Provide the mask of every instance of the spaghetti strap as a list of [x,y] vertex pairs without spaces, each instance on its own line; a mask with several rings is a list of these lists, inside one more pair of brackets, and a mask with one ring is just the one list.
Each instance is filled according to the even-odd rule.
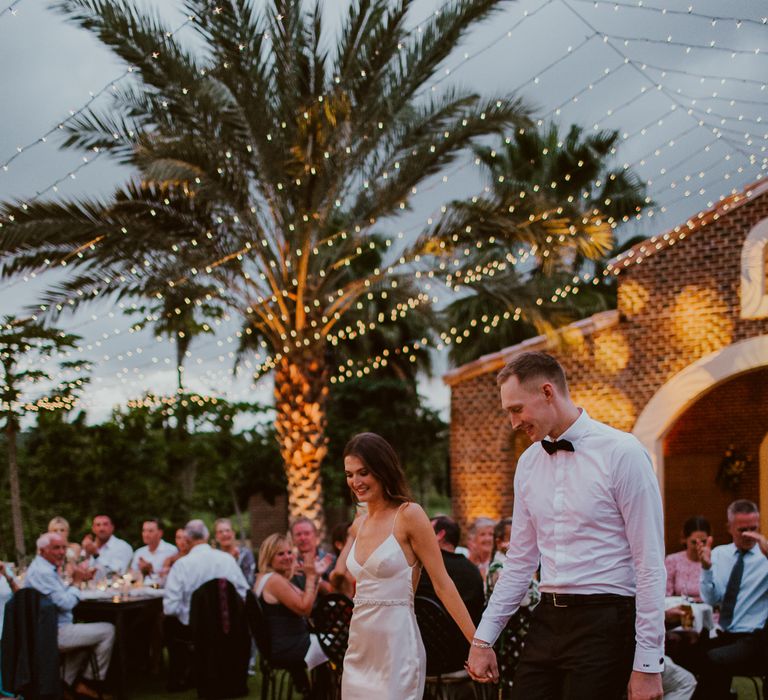
[[391,535],[393,535],[397,519],[403,507],[408,505],[408,503],[407,502],[400,505],[393,520],[392,527],[390,534]]

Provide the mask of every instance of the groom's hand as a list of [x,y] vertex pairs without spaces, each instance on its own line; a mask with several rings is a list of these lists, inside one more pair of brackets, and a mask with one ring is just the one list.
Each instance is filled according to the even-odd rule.
[[472,679],[479,682],[497,682],[499,677],[497,662],[493,648],[483,648],[471,646],[467,664],[466,665],[467,670]]

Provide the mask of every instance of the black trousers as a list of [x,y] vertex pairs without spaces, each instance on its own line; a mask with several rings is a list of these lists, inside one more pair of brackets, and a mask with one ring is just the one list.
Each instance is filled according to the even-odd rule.
[[764,632],[761,630],[756,632],[740,634],[725,633],[704,642],[701,648],[701,657],[697,666],[698,676],[697,692],[694,696],[697,700],[719,700],[728,699],[733,675],[759,675],[765,672],[766,663],[764,659],[766,642],[763,636]]
[[534,609],[530,630],[512,686],[511,700],[620,700],[626,692],[633,664],[635,648],[635,607],[633,598],[625,598],[614,602],[558,607],[543,601]]

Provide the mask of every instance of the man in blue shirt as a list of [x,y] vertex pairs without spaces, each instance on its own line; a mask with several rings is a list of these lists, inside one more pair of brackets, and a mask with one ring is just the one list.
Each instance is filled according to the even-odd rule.
[[92,572],[82,565],[74,569],[72,575],[74,585],[67,585],[59,575],[59,570],[65,560],[67,545],[61,536],[55,533],[44,533],[37,541],[38,554],[30,565],[26,573],[24,585],[48,597],[58,609],[58,647],[64,658],[64,681],[72,687],[81,671],[87,680],[81,679],[73,689],[77,695],[95,698],[99,696],[93,685],[92,670],[89,665],[83,672],[90,650],[94,649],[100,679],[105,679],[114,645],[115,628],[112,624],[104,622],[74,624],[72,611],[80,600],[80,592],[76,585],[92,577]]
[[711,548],[712,538],[708,538],[707,543],[698,545],[702,569],[700,584],[702,599],[709,604],[721,606],[719,624],[723,630],[707,644],[702,661],[700,678],[696,697],[717,700],[729,697],[732,676],[743,674],[752,675],[764,668],[767,641],[765,627],[768,616],[768,540],[759,531],[759,512],[756,503],[742,499],[732,502],[728,509],[728,530],[733,540],[731,544]]

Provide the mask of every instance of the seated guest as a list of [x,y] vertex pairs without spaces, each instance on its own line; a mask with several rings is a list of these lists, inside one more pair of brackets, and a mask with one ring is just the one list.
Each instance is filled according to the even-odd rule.
[[166,582],[163,606],[165,615],[175,617],[183,625],[189,625],[189,608],[193,592],[205,583],[213,579],[224,578],[232,583],[244,600],[248,587],[242,572],[232,556],[211,548],[209,544],[209,532],[202,520],[191,520],[185,527],[185,532],[190,544],[190,549],[187,555],[177,560],[170,571]]
[[708,537],[706,543],[697,545],[702,568],[700,586],[702,600],[712,605],[720,605],[719,625],[723,631],[716,637],[706,641],[701,662],[697,697],[718,700],[729,697],[732,675],[753,674],[765,671],[765,628],[768,617],[768,539],[758,531],[760,519],[757,504],[740,498],[728,506],[728,530],[733,543],[711,549],[712,538]]
[[92,523],[92,532],[85,536],[82,542],[82,547],[86,554],[90,557],[89,564],[97,569],[97,573],[115,573],[122,574],[129,569],[133,555],[132,547],[125,541],[114,535],[114,524],[108,515],[101,514],[94,517]]
[[216,541],[220,550],[229,554],[234,557],[242,572],[248,584],[249,588],[253,586],[256,574],[256,565],[253,553],[248,547],[238,545],[236,541],[234,530],[231,522],[228,518],[220,518],[215,521],[214,526],[214,532]]
[[[460,529],[457,523],[446,516],[439,516],[431,521],[448,575],[453,581],[474,623],[477,624],[481,618],[485,600],[484,595],[483,581],[478,568],[463,555],[455,552],[460,539]],[[435,591],[432,583],[426,571],[422,572],[416,592],[416,596],[424,596],[436,601],[442,605]]]
[[335,565],[336,558],[322,549],[319,542],[319,535],[315,523],[307,517],[300,517],[291,524],[290,534],[297,551],[297,571],[292,580],[294,584],[303,590],[304,584],[303,562],[305,558],[323,562],[324,573],[320,581],[320,593],[326,594],[332,591],[329,581],[329,575]]
[[497,523],[494,528],[493,533],[494,542],[491,556],[491,560],[485,580],[486,590],[486,597],[489,598],[503,567],[506,554],[510,542],[512,518],[504,518]]
[[175,533],[175,543],[177,551],[172,555],[166,558],[161,569],[160,574],[161,578],[165,579],[174,563],[189,552],[190,547],[190,543],[184,528],[178,528]]
[[494,540],[494,529],[496,522],[489,518],[481,517],[474,520],[468,529],[467,548],[469,553],[468,558],[471,562],[477,566],[483,578],[487,575],[488,570],[491,560],[491,556]]
[[192,639],[189,621],[192,595],[199,587],[211,580],[223,578],[232,583],[239,595],[245,600],[248,587],[242,572],[232,556],[211,548],[209,544],[209,532],[202,520],[192,520],[183,528],[189,543],[189,552],[175,561],[170,569],[166,582],[163,603],[165,635],[169,654],[169,676],[168,689],[172,691],[185,689],[190,686],[192,676],[191,659],[189,655],[189,643]]
[[666,596],[681,596],[692,599],[697,602],[701,602],[699,583],[701,572],[701,563],[699,557],[698,544],[704,545],[711,534],[710,523],[702,516],[693,516],[684,522],[682,543],[686,549],[668,555],[665,559],[665,566],[667,573]]
[[66,542],[59,534],[45,532],[37,541],[38,554],[27,569],[24,585],[48,596],[58,610],[58,647],[64,657],[63,670],[64,682],[73,687],[81,671],[84,677],[73,688],[75,693],[89,697],[98,697],[98,692],[94,687],[93,670],[87,662],[92,648],[94,652],[99,679],[104,679],[107,673],[114,643],[115,629],[113,625],[105,622],[83,623],[74,624],[72,611],[80,599],[80,592],[76,585],[88,579],[93,574],[82,564],[74,568],[72,574],[73,585],[66,585],[57,572],[63,564],[66,554]]
[[131,571],[138,571],[145,577],[160,577],[161,572],[168,557],[172,556],[178,552],[176,547],[162,539],[163,531],[157,518],[151,518],[144,521],[142,527],[142,540],[145,545],[135,551],[130,567]]
[[284,667],[294,667],[304,665],[309,669],[328,661],[315,636],[310,634],[306,619],[311,612],[317,595],[322,565],[310,554],[304,558],[302,568],[305,586],[303,590],[291,582],[296,560],[288,536],[277,533],[265,538],[259,549],[259,570],[254,591],[261,602],[268,626],[271,643],[271,663]]
[[[491,561],[485,581],[486,591],[486,599],[489,599],[506,561],[506,554],[510,543],[512,518],[504,518],[494,526],[494,543]],[[531,580],[526,596],[521,601],[520,606],[532,609],[541,601],[538,586],[538,573],[536,573]]]
[[75,542],[69,542],[70,528],[68,521],[64,518],[60,516],[56,516],[49,521],[47,532],[61,535],[67,544],[67,549],[65,561],[68,564],[75,564],[79,561],[81,554],[81,546]]

